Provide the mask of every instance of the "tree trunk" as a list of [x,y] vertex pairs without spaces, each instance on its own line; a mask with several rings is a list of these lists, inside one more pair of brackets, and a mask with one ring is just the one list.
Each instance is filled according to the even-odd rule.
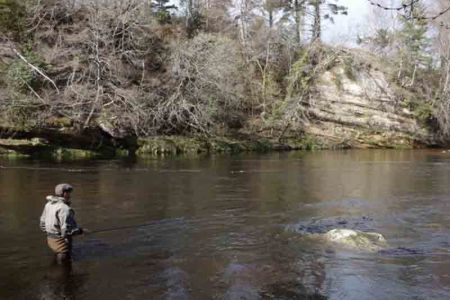
[[269,28],[272,29],[273,27],[273,9],[269,9]]
[[314,2],[312,3],[314,11],[313,13],[314,19],[312,34],[312,42],[321,41],[321,8],[321,0],[314,0]]
[[186,7],[186,24],[185,24],[188,35],[189,36],[191,35],[191,31],[193,12],[193,1],[195,0],[187,0]]
[[247,38],[248,34],[247,33],[247,25],[246,21],[248,16],[248,13],[247,0],[241,0],[240,3],[240,14],[239,25],[240,37],[241,43],[244,49],[247,50]]
[[295,28],[295,35],[296,33],[295,39],[297,44],[300,45],[301,41],[301,20],[302,10],[299,0],[294,0],[294,10]]

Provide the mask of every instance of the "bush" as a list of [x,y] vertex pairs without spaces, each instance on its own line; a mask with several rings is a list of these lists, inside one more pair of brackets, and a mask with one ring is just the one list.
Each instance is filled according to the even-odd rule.
[[[6,82],[9,87],[13,90],[19,92],[24,92],[30,89],[37,90],[43,85],[42,77],[35,71],[25,62],[21,58],[17,58],[12,61],[7,68],[6,75]],[[37,54],[36,54],[30,50],[26,50],[23,54],[27,61],[31,64],[41,69],[45,69],[46,66],[42,59],[39,58]]]
[[173,84],[174,88],[164,108],[164,115],[168,125],[175,131],[197,131],[210,133],[216,129],[212,124],[221,124],[228,126],[236,122],[235,117],[239,111],[244,110],[246,106],[244,68],[244,62],[237,44],[228,38],[207,34],[200,34],[193,39],[183,43],[174,49],[171,62],[174,80]]
[[41,125],[43,118],[45,118],[44,106],[35,99],[27,96],[27,95],[19,93],[13,94],[11,92],[7,99],[3,99],[5,100],[0,103],[0,118],[2,121],[2,125],[10,126],[17,129],[28,129],[37,126]]
[[11,36],[16,39],[20,39],[24,32],[24,28],[26,13],[26,11],[22,1],[12,0],[0,0],[0,33]]

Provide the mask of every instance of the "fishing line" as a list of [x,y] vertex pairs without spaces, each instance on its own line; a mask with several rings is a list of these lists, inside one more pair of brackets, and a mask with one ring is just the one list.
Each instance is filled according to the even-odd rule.
[[154,221],[146,223],[140,224],[129,225],[116,227],[100,229],[91,231],[88,232],[89,235],[92,234],[102,233],[107,232],[118,231],[122,230],[139,228],[152,226],[157,225],[164,225],[168,223],[183,221],[184,221],[184,218],[176,218],[178,219],[160,220]]

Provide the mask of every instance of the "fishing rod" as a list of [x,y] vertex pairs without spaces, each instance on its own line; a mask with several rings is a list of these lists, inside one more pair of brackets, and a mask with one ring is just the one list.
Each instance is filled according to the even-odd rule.
[[173,219],[159,220],[146,223],[130,225],[107,228],[106,228],[95,230],[89,231],[91,230],[87,230],[88,235],[94,234],[124,230],[129,229],[133,229],[152,226],[157,225],[162,225],[166,224],[170,222],[171,223],[174,221],[182,221],[185,219],[183,218],[176,218],[178,219]]

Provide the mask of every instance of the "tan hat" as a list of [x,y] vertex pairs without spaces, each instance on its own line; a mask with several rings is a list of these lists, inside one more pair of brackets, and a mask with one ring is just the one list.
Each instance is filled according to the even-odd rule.
[[64,193],[65,192],[69,192],[73,191],[73,186],[69,185],[71,184],[61,183],[63,184],[58,184],[55,188],[55,195],[58,196],[62,197]]

